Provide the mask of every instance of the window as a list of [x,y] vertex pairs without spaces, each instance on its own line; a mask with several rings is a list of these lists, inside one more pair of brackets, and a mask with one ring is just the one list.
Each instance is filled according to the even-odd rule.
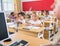
[[8,4],[8,10],[14,10],[14,6],[11,5],[13,4]]
[[3,10],[6,11],[14,11],[14,0],[3,0]]
[[7,3],[4,3],[4,9],[3,7],[4,11],[7,11],[8,10]]

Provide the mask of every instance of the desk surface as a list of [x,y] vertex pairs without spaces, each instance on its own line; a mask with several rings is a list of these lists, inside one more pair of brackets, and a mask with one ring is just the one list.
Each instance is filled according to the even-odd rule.
[[[42,39],[35,37],[29,35],[23,34],[19,32],[18,32],[16,33],[15,34],[10,36],[12,40],[11,42],[5,42],[5,44],[6,46],[10,44],[15,41],[16,41],[20,39],[22,39],[29,42],[31,44],[28,46],[40,46],[40,44],[48,44],[52,42],[45,39]],[[42,27],[40,30],[43,29]],[[36,32],[38,32],[37,30]],[[11,31],[12,31],[12,30],[11,29]],[[40,31],[39,30],[39,32],[40,32]]]
[[[18,31],[19,30],[23,31],[21,30],[26,31],[28,31],[38,33],[44,30],[45,28],[46,27],[41,27],[38,29],[28,29],[30,30],[23,29],[24,27],[21,23],[19,28],[18,26]],[[16,29],[17,29],[17,28],[9,27],[11,30],[11,28]]]
[[6,42],[4,43],[6,46],[17,40],[22,39],[29,42],[31,44],[28,46],[39,46],[41,44],[47,44],[51,43],[51,42],[45,39],[41,39],[34,37],[28,35],[22,34],[18,32],[10,36],[12,40],[11,42]]
[[52,21],[43,21],[46,23],[51,23],[51,22],[55,23],[57,22],[50,20]]

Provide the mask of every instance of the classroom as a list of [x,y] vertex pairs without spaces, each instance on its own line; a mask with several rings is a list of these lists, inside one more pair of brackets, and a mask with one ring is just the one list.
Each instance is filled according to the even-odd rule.
[[0,0],[0,46],[60,46],[60,0]]

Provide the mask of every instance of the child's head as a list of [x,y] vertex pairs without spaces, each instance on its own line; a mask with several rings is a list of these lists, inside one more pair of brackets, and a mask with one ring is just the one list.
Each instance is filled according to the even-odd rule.
[[45,10],[44,13],[45,16],[48,16],[49,15],[49,11],[47,10]]
[[44,11],[45,10],[41,10],[41,15],[43,15]]
[[24,19],[25,17],[25,13],[24,12],[20,12],[19,14],[18,12],[18,16],[20,19]]
[[10,15],[14,16],[14,12],[11,12]]
[[33,13],[32,16],[32,20],[35,20],[33,21],[37,20],[37,16],[36,13]]

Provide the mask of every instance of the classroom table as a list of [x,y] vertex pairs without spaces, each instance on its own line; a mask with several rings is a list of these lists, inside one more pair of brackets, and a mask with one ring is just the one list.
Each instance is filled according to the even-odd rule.
[[15,34],[10,35],[10,38],[13,40],[9,42],[4,42],[4,46],[7,46],[13,42],[14,42],[21,39],[26,41],[29,42],[29,46],[38,46],[42,45],[49,44],[52,42],[45,39],[41,39],[31,36],[23,34],[19,32],[15,32]]
[[[40,38],[40,36],[43,37],[43,35],[41,35],[41,33],[43,34],[43,31],[44,31],[45,27],[40,27],[39,29],[29,29],[29,30],[28,29],[24,29],[24,26],[22,24],[18,27],[18,31],[23,34],[30,35],[31,36],[37,37]],[[9,30],[10,32],[14,32],[17,28],[9,27]],[[10,29],[12,29],[11,31]],[[12,31],[12,30],[14,30]]]

